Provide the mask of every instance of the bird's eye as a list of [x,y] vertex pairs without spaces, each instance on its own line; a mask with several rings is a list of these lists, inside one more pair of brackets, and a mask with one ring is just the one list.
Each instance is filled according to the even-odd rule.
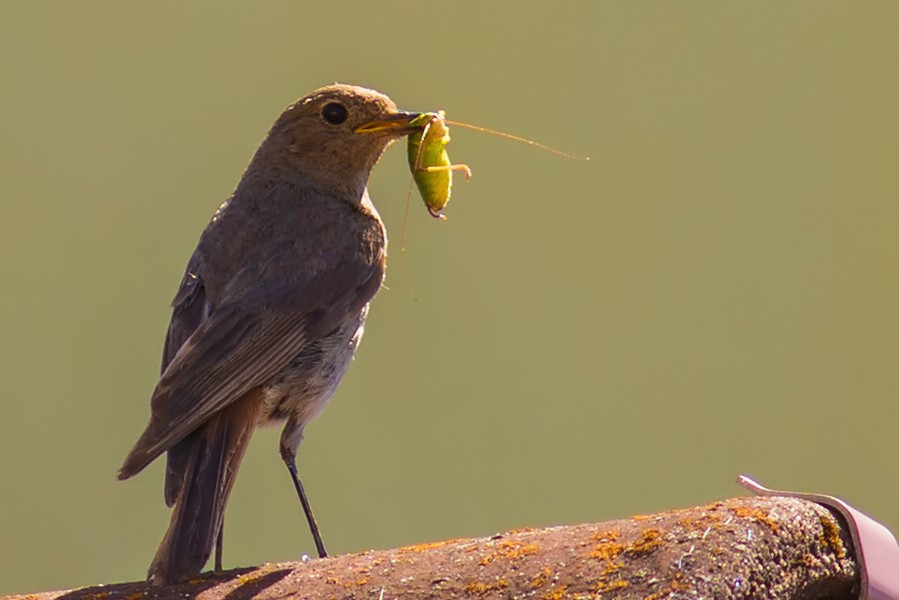
[[348,111],[344,105],[334,102],[325,105],[322,110],[322,116],[325,121],[333,125],[339,125],[346,121],[348,117]]

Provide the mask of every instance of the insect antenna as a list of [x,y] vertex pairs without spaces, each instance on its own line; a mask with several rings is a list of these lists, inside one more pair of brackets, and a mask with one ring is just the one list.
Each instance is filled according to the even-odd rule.
[[[412,191],[414,186],[414,179],[410,178],[404,209],[400,245],[400,256],[401,268],[404,273],[408,274],[409,278],[410,292],[414,302],[418,302],[418,297],[415,289],[414,276],[406,256],[406,248],[407,230],[409,222],[409,213],[411,202]],[[419,147],[419,158],[422,150]]]
[[500,131],[480,126],[447,119],[444,121],[449,124],[502,137],[530,145],[563,157],[589,161],[591,157],[570,154],[565,152],[530,139]]

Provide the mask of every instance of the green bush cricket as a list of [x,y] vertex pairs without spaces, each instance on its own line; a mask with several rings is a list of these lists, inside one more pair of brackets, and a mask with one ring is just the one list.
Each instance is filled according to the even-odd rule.
[[564,157],[589,160],[589,157],[578,157],[528,139],[510,134],[478,126],[446,119],[444,110],[440,110],[436,112],[422,113],[408,124],[414,127],[422,127],[420,132],[414,132],[408,136],[408,159],[413,179],[430,214],[436,218],[447,219],[441,212],[450,199],[452,183],[452,171],[462,171],[468,181],[472,173],[470,168],[463,164],[452,164],[445,146],[451,141],[448,124],[467,128],[503,137],[531,145]]
[[414,181],[430,214],[436,218],[445,219],[446,217],[440,212],[450,200],[453,171],[462,171],[469,180],[471,176],[471,170],[467,165],[451,163],[446,147],[450,140],[449,130],[446,124],[444,110],[434,113],[423,113],[410,122],[410,126],[422,126],[421,132],[414,132],[408,136],[408,158]]

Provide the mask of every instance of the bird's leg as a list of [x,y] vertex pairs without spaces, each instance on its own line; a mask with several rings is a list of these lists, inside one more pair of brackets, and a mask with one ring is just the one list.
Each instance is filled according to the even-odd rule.
[[222,520],[216,540],[215,550],[214,567],[214,571],[218,572],[222,571],[223,540],[223,532],[224,520]]
[[289,418],[281,437],[280,450],[283,461],[287,467],[307,520],[318,554],[319,558],[327,558],[327,552],[325,548],[309,502],[297,471],[295,458],[298,447],[302,437],[303,427],[292,417]]
[[312,536],[317,549],[318,555],[321,559],[327,557],[327,553],[322,541],[312,510],[297,472],[295,461],[292,459],[286,463],[309,525]]

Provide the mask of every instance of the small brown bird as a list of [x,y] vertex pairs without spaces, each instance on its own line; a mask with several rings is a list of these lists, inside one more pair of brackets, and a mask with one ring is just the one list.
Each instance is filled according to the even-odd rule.
[[370,300],[380,288],[385,273],[387,240],[384,226],[366,191],[370,171],[390,143],[415,129],[409,124],[418,114],[401,112],[389,98],[371,89],[337,84],[317,90],[284,109],[261,144],[230,198],[221,205],[200,237],[173,302],[173,313],[165,341],[161,378],[152,395],[150,422],[119,470],[119,479],[129,479],[166,451],[165,502],[174,507],[170,524],[147,574],[154,583],[165,584],[186,580],[203,570],[217,539],[216,568],[220,568],[221,535],[225,505],[246,447],[257,424],[287,420],[280,441],[280,453],[287,466],[309,522],[319,555],[327,556],[296,469],[295,458],[305,425],[323,409],[348,367],[361,338]]

